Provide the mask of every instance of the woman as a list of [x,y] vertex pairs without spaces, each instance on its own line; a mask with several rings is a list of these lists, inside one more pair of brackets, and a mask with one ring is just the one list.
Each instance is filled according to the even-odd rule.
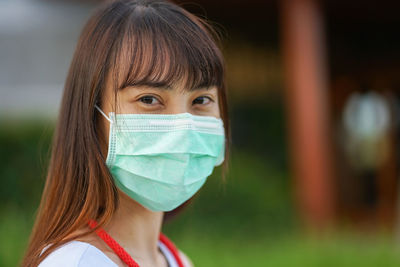
[[226,158],[230,139],[224,76],[224,62],[220,51],[215,43],[215,34],[207,23],[174,4],[164,1],[112,1],[102,5],[89,20],[82,31],[68,74],[52,149],[52,154],[45,187],[23,266],[138,266],[191,266],[190,260],[181,252],[161,232],[164,212],[173,210],[191,198],[200,188],[216,166],[223,162],[226,171]]

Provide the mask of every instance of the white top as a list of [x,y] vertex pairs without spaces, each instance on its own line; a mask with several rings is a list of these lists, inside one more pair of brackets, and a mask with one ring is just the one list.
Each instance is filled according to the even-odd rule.
[[[56,249],[52,252],[40,263],[38,267],[89,267],[93,266],[100,267],[117,267],[117,265],[101,251],[97,248],[89,243],[78,241],[73,240],[64,244]],[[158,240],[158,245],[161,251],[164,255],[168,263],[168,267],[179,267],[173,255],[169,249],[162,243]]]

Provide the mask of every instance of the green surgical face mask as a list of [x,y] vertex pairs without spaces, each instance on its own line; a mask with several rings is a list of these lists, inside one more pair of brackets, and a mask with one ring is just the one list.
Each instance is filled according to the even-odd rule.
[[96,106],[103,116],[110,121],[109,145],[106,163],[113,177],[116,184],[122,191],[148,209],[155,211],[169,211],[177,207],[193,196],[201,187],[216,166],[220,165],[224,160],[224,154],[225,140],[223,122],[220,118],[208,116],[199,116],[188,113],[172,114],[115,114],[111,111],[108,117]]

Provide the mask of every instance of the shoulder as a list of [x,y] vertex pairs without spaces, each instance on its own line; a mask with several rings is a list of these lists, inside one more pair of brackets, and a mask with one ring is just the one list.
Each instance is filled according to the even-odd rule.
[[38,267],[51,267],[55,266],[62,267],[85,267],[89,266],[104,267],[116,267],[117,265],[113,262],[103,253],[98,249],[88,243],[77,241],[71,241],[54,250],[40,263]]
[[179,251],[179,255],[185,267],[192,267],[194,266],[193,263],[187,255],[180,250]]

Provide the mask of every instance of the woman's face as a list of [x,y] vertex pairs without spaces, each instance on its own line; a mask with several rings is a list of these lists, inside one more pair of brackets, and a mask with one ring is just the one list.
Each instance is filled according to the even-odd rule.
[[[216,87],[204,88],[199,88],[193,91],[189,91],[181,85],[177,85],[170,88],[164,87],[155,87],[150,84],[145,86],[127,87],[117,92],[117,105],[116,113],[143,114],[166,114],[189,113],[202,116],[212,116],[220,118],[220,112],[218,102],[218,92]],[[111,86],[107,86],[102,99],[101,108],[107,115],[114,110],[115,94]],[[109,122],[102,116],[100,116],[100,133],[102,136],[102,147],[103,155],[107,155],[109,127]]]

